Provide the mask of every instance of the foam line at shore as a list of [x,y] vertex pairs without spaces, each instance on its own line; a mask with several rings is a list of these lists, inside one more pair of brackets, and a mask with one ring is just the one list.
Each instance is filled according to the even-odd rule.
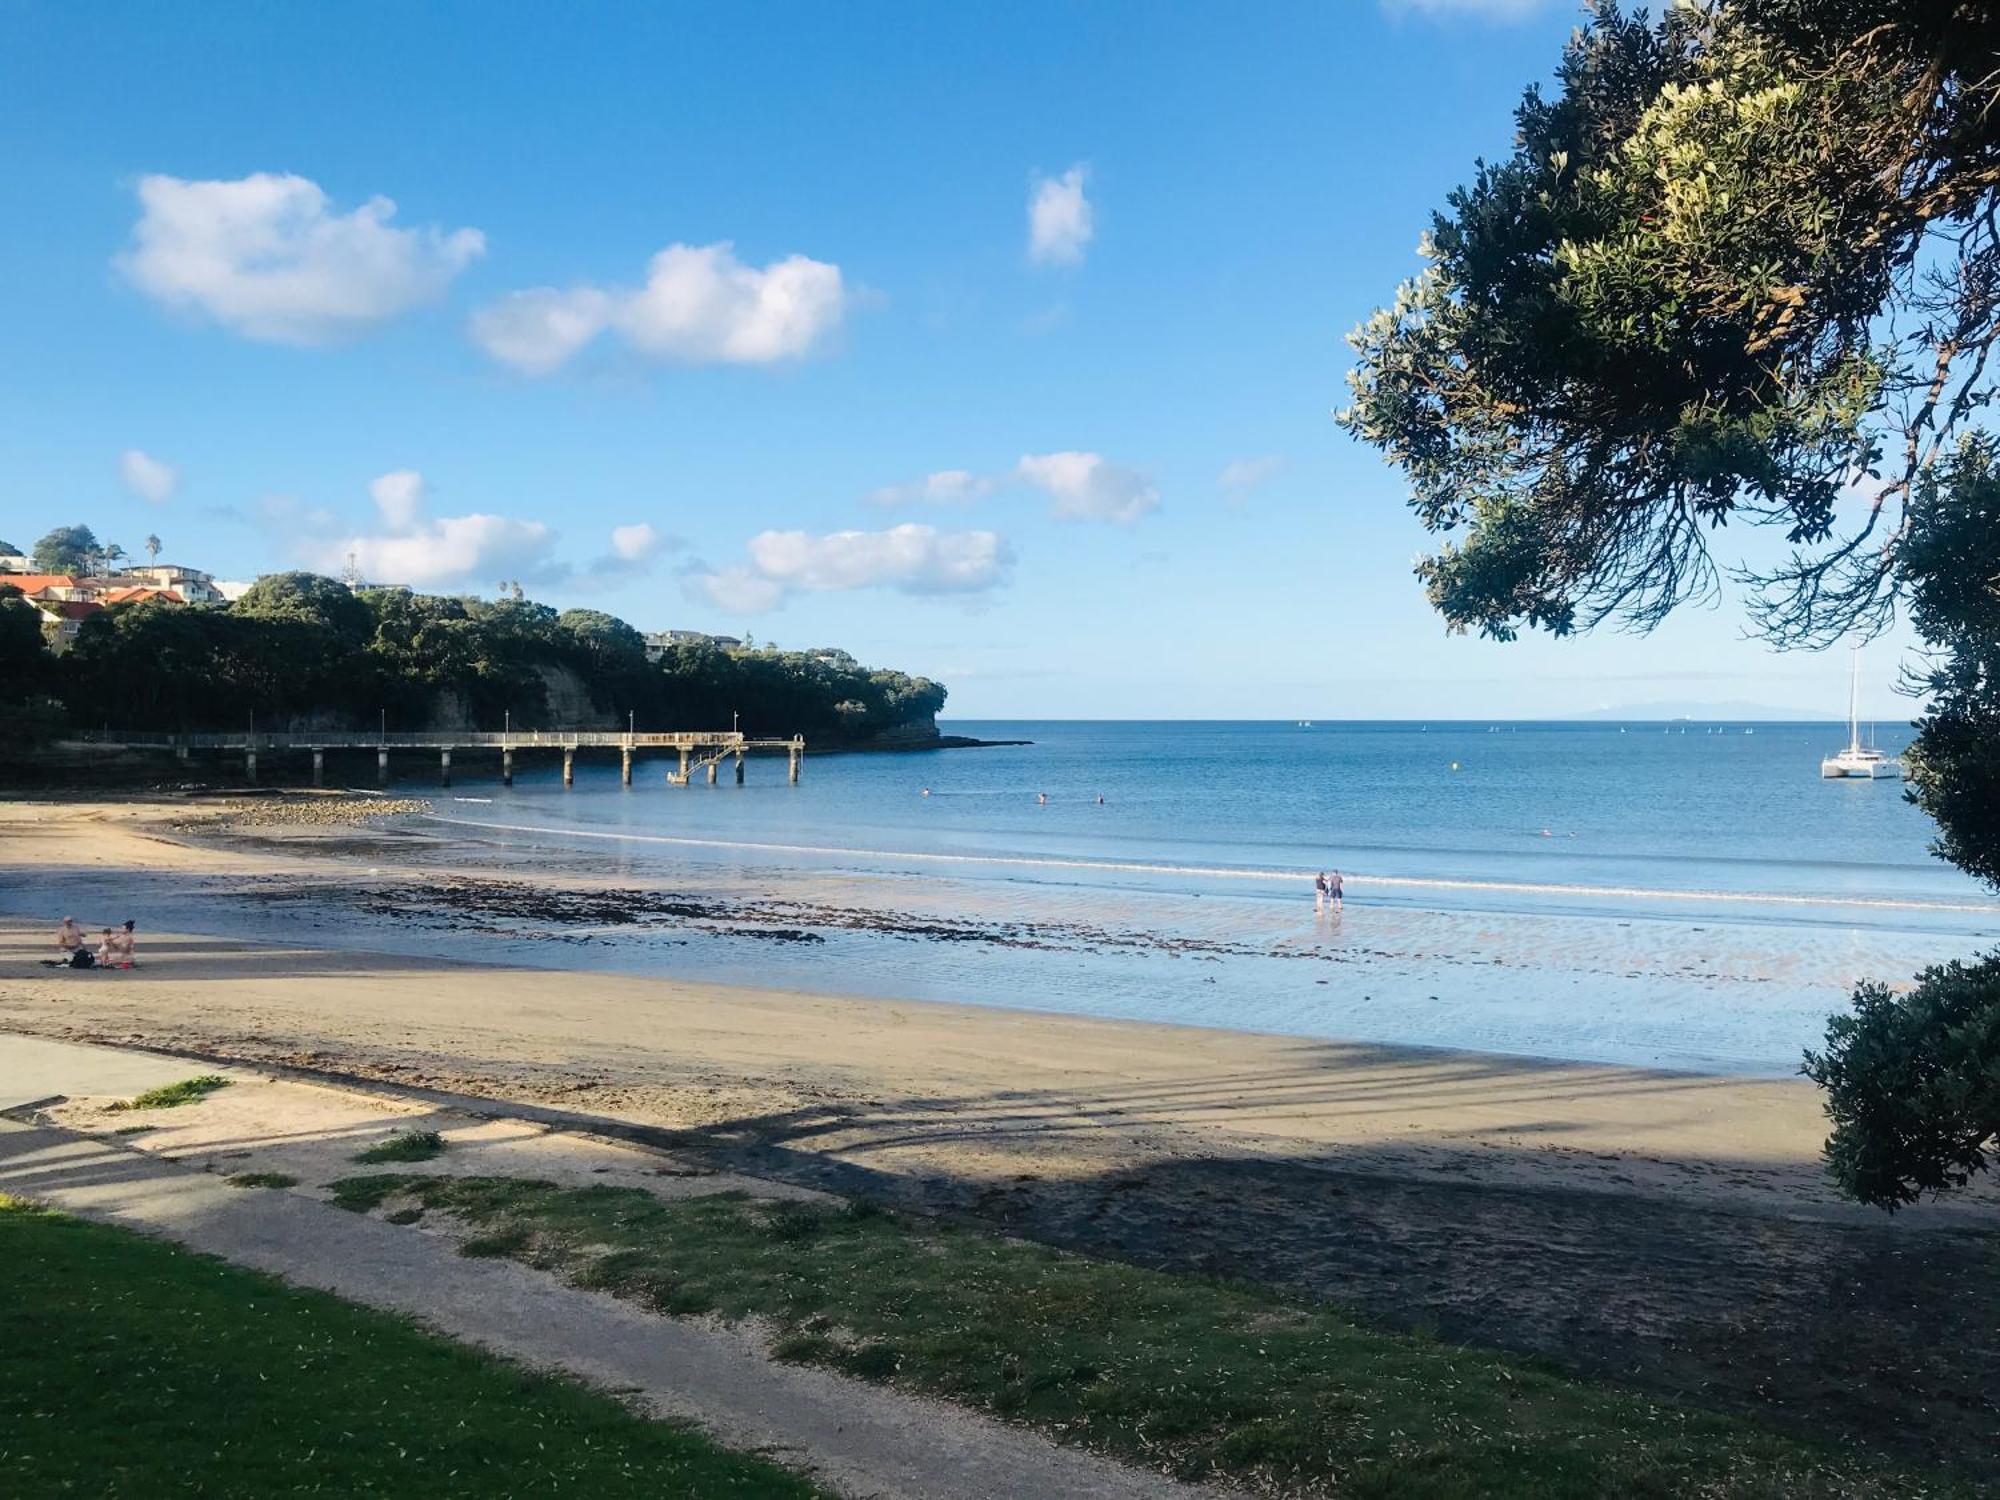
[[[423,815],[428,821],[488,831],[544,835],[552,837],[761,852],[941,863],[1167,875],[1191,875],[1224,879],[1294,884],[1311,881],[1312,871],[1251,869],[1065,858],[901,851],[675,836],[500,823],[432,814]],[[1647,900],[1689,901],[1824,908],[1974,913],[2000,918],[2000,905],[1848,896],[1804,896],[1762,893],[1371,875],[1343,870],[1343,879],[1349,886]]]

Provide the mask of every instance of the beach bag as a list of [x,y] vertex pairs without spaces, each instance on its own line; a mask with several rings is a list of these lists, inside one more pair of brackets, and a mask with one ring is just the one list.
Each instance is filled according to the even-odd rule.
[[69,961],[69,966],[75,969],[88,969],[96,966],[94,954],[87,948],[78,948],[72,955]]

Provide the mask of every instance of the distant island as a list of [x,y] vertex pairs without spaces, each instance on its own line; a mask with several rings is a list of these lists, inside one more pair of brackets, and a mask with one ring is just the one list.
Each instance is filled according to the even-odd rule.
[[921,676],[863,666],[842,649],[780,650],[682,629],[646,635],[612,615],[593,609],[556,610],[515,594],[494,601],[350,584],[312,573],[290,572],[261,577],[232,603],[188,603],[175,588],[133,587],[116,579],[0,573],[0,688],[12,742],[55,739],[68,729],[159,731],[374,729],[421,731],[570,728],[741,729],[752,736],[804,736],[816,748],[926,748],[979,743],[940,734],[935,721],[948,689]]

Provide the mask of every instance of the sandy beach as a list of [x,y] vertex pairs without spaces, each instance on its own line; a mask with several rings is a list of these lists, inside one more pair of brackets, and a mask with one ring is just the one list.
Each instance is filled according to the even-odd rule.
[[[1350,1044],[914,1001],[842,998],[665,978],[478,965],[476,937],[452,937],[431,959],[152,932],[143,911],[76,912],[87,926],[138,917],[142,965],[127,973],[44,970],[56,913],[0,919],[0,1031],[104,1041],[333,1075],[407,1093],[529,1102],[652,1131],[724,1169],[976,1217],[1032,1237],[1173,1269],[1227,1274],[1307,1288],[1387,1323],[1544,1354],[1572,1367],[1895,1447],[1975,1445],[1982,1391],[2000,1386],[1994,1292],[2000,1268],[2000,1199],[1991,1189],[1889,1218],[1837,1200],[1817,1167],[1824,1120],[1811,1085]],[[0,871],[11,912],[31,904],[36,868],[278,879],[324,869],[343,815],[258,812],[285,852],[193,841],[170,825],[232,814],[231,805],[138,800],[0,804]],[[414,862],[349,873],[389,884],[466,875]]]

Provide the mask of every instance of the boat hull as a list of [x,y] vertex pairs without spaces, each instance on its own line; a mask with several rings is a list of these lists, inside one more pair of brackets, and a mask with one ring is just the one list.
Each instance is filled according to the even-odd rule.
[[1899,765],[1893,761],[1849,761],[1836,757],[1823,760],[1821,770],[1822,779],[1900,779],[1902,773]]

